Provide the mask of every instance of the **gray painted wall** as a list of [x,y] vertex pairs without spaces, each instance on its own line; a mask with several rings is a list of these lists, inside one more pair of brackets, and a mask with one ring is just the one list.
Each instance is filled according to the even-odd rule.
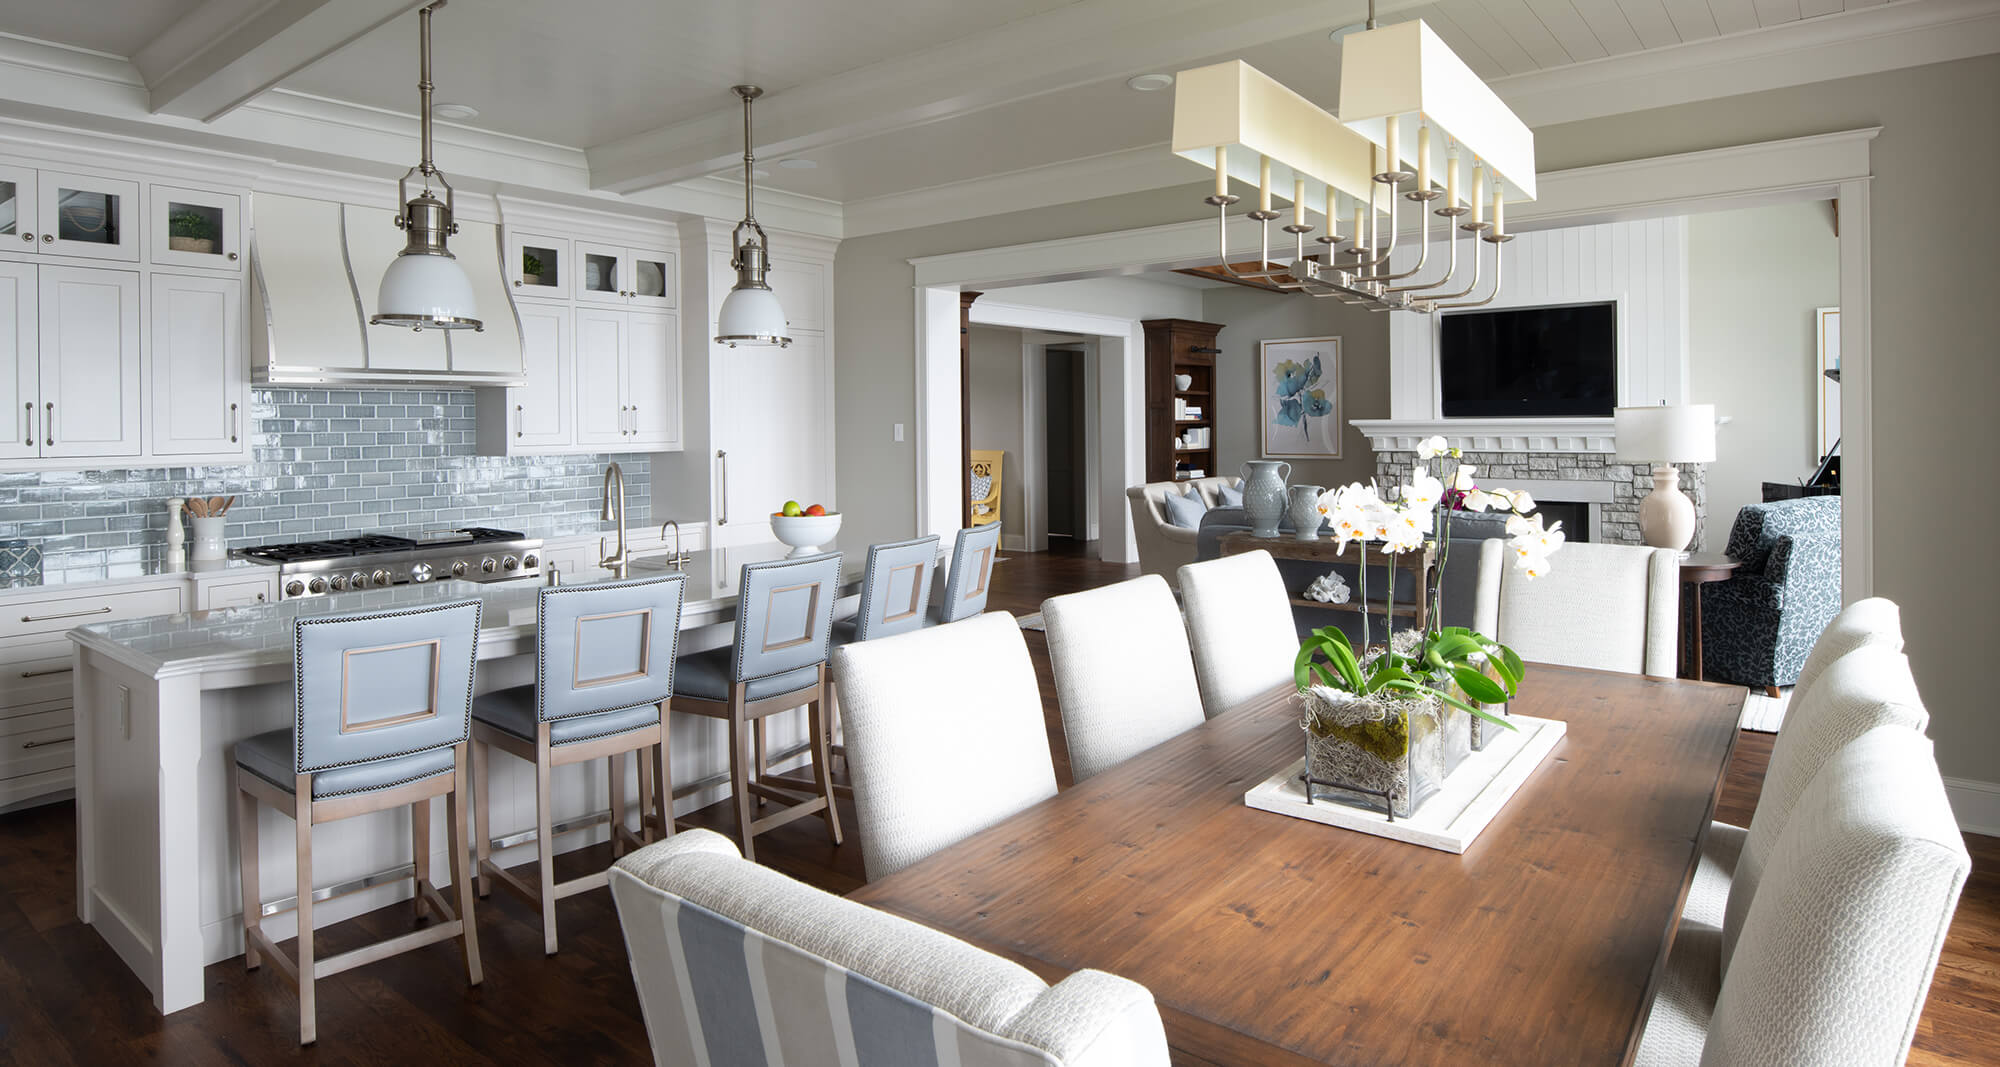
[[1816,463],[1817,388],[1816,307],[1839,305],[1839,262],[1830,201],[1766,206],[1692,216],[1688,222],[1689,349],[1693,400],[1712,404],[1732,421],[1717,429],[1717,461],[1707,468],[1708,505],[1704,520],[1706,546],[1720,552],[1739,508],[1761,500],[1763,481],[1788,482],[1809,473]]
[[1007,546],[1017,545],[1025,532],[1023,482],[1030,475],[1021,465],[1023,442],[1022,333],[1019,329],[973,326],[970,332],[971,449],[1003,451],[1001,508]]

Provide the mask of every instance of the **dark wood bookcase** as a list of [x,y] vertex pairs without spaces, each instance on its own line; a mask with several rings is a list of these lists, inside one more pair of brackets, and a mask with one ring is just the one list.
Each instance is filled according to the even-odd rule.
[[[1146,477],[1149,482],[1175,480],[1182,463],[1211,475],[1220,474],[1216,461],[1215,420],[1219,389],[1217,372],[1217,336],[1223,325],[1183,319],[1142,320],[1146,341]],[[1206,447],[1181,448],[1177,441],[1191,428],[1207,434]],[[1201,418],[1175,420],[1176,398],[1200,409]],[[1192,380],[1186,389],[1177,388],[1175,376],[1185,374]]]

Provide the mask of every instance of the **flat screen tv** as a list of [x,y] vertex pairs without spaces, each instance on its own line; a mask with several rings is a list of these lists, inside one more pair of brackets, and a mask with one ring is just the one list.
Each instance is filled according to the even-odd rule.
[[1618,305],[1606,302],[1448,314],[1440,323],[1439,362],[1443,417],[1611,417],[1617,398]]

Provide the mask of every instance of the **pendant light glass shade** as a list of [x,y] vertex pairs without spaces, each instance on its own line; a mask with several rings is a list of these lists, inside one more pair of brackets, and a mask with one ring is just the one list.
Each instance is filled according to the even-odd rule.
[[740,346],[788,346],[791,342],[783,309],[767,282],[769,239],[754,217],[754,157],[751,127],[751,102],[763,93],[757,86],[739,85],[732,88],[744,104],[744,179],[745,215],[732,234],[733,255],[731,265],[737,272],[737,282],[726,297],[718,313],[715,341],[732,348]]
[[[368,322],[409,327],[418,330],[426,328],[483,330],[471,282],[446,245],[448,237],[458,231],[453,216],[453,190],[432,162],[432,97],[430,30],[432,13],[446,1],[437,0],[420,11],[420,99],[421,161],[399,180],[398,200],[402,207],[395,224],[408,234],[406,246],[385,272],[378,290],[377,311]],[[408,195],[407,185],[411,175],[421,175],[423,187],[415,198]],[[445,194],[442,200],[433,195],[431,184],[434,178]]]

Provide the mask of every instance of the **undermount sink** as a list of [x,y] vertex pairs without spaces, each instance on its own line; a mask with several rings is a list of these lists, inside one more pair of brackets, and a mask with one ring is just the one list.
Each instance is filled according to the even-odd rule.
[[643,571],[660,572],[679,572],[685,567],[674,565],[672,554],[659,554],[633,558],[628,563],[628,571],[635,572]]

